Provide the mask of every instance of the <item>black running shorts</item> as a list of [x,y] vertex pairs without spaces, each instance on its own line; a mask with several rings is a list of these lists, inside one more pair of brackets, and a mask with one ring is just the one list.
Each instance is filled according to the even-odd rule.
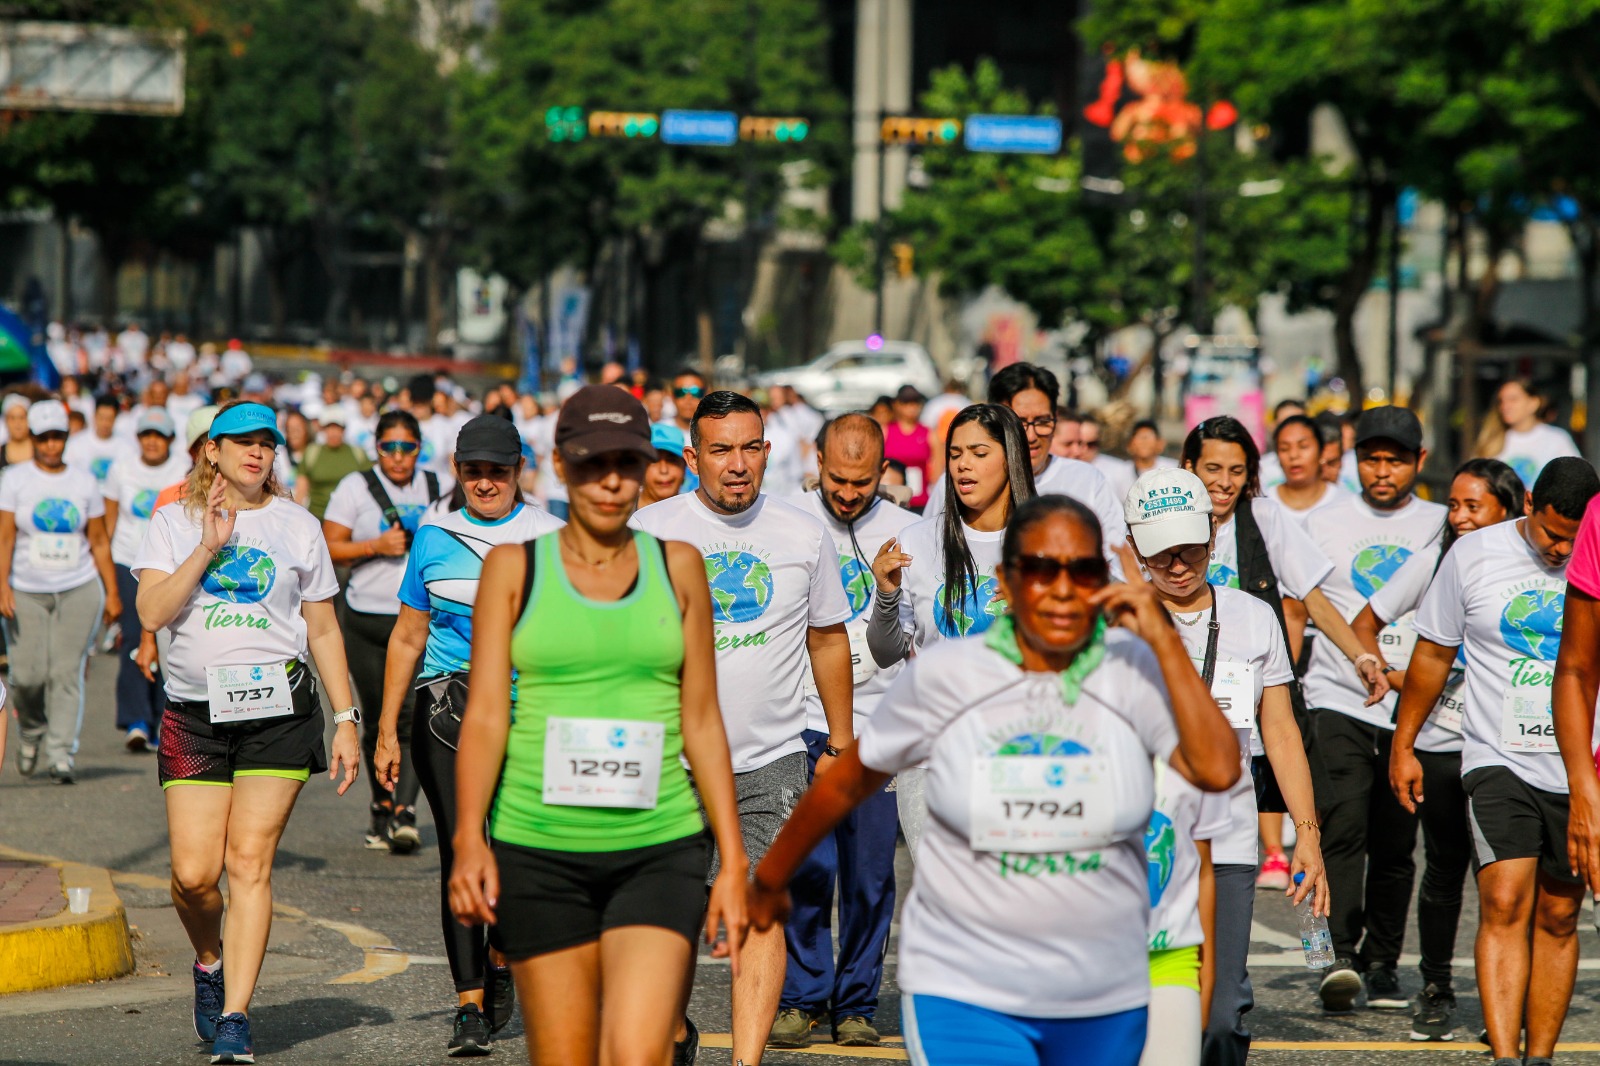
[[1475,870],[1497,861],[1522,858],[1537,858],[1539,871],[1568,884],[1581,880],[1569,866],[1567,844],[1569,796],[1531,787],[1507,767],[1495,765],[1476,768],[1464,775],[1463,786],[1468,795],[1468,812],[1474,850]]
[[160,779],[163,789],[179,782],[231,785],[235,776],[273,776],[302,781],[327,769],[323,716],[315,682],[308,676],[293,689],[293,715],[217,726],[209,722],[209,707],[206,701],[182,702],[169,700],[162,717],[158,758]]

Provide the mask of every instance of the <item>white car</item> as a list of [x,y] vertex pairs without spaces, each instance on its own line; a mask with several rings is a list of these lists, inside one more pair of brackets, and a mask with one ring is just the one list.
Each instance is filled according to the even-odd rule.
[[941,390],[941,379],[934,361],[922,346],[912,342],[882,341],[872,348],[864,340],[838,343],[807,365],[761,374],[756,383],[763,388],[781,385],[792,387],[812,406],[829,415],[868,409],[879,396],[892,396],[904,385],[912,385],[930,398]]

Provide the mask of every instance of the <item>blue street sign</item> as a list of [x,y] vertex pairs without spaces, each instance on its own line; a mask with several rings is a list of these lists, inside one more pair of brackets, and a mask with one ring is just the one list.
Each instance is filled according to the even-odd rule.
[[705,146],[730,146],[738,143],[739,123],[736,113],[724,111],[669,110],[662,111],[660,137],[663,143],[678,145]]
[[965,121],[964,143],[967,149],[972,151],[1053,154],[1060,152],[1062,142],[1062,126],[1059,117],[1048,116],[986,115],[969,115]]

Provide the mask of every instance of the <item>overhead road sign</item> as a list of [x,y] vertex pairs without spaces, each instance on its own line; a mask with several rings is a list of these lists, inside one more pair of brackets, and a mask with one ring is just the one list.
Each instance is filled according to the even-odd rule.
[[660,140],[668,144],[698,146],[731,146],[739,140],[740,123],[737,115],[730,111],[713,111],[670,109],[661,113]]
[[655,138],[659,128],[659,116],[654,113],[644,113],[601,111],[595,111],[588,114],[588,132],[590,136],[636,139]]
[[959,137],[962,126],[961,120],[952,117],[940,118],[916,118],[891,116],[883,119],[880,132],[882,143],[893,145],[917,144],[951,145]]
[[783,117],[747,116],[740,121],[740,139],[747,141],[772,141],[786,143],[797,143],[805,140],[810,130],[809,121],[801,117]]
[[19,110],[87,111],[171,116],[183,113],[185,76],[184,31],[141,29],[81,23],[11,22],[0,20],[0,108]]
[[968,150],[981,152],[1055,154],[1060,151],[1063,139],[1061,119],[1054,116],[989,115],[968,115],[965,128],[965,145]]

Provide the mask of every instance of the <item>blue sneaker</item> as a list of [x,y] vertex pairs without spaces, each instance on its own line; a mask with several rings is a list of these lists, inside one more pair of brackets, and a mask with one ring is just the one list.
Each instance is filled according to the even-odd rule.
[[193,1018],[196,1035],[202,1041],[210,1042],[216,1039],[218,1022],[224,1002],[224,975],[220,965],[214,973],[207,973],[196,963],[193,968],[195,995]]
[[212,1047],[211,1064],[254,1064],[254,1058],[248,1017],[241,1013],[232,1013],[220,1016],[216,1025],[216,1036]]

